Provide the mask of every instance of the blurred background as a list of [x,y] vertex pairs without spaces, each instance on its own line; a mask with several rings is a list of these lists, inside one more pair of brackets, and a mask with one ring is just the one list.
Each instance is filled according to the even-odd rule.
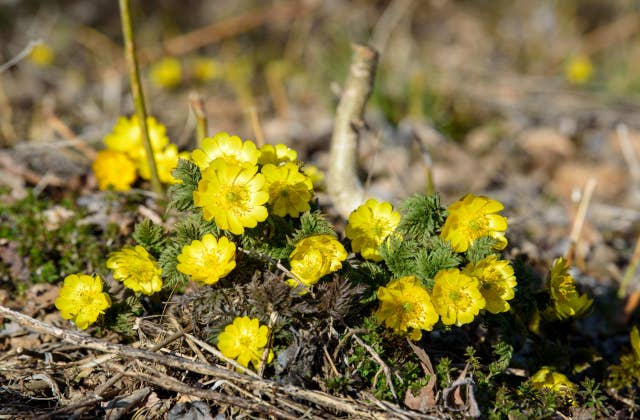
[[[489,195],[505,203],[510,220],[512,254],[525,253],[533,259],[549,260],[566,250],[569,232],[587,183],[592,178],[596,185],[579,246],[577,262],[600,283],[615,283],[629,258],[640,228],[640,2],[628,0],[489,1],[411,0],[149,1],[132,1],[134,24],[149,112],[166,126],[171,139],[182,151],[194,148],[195,119],[189,107],[195,94],[201,96],[211,132],[226,131],[252,140],[251,110],[255,109],[267,143],[286,143],[299,151],[299,157],[325,170],[334,114],[349,64],[352,42],[372,44],[381,54],[374,91],[369,103],[360,151],[363,177],[370,192],[394,202],[427,188],[428,174],[447,205],[467,192]],[[102,139],[120,116],[133,114],[123,53],[118,4],[113,1],[1,1],[0,6],[0,63],[19,58],[0,73],[0,183],[11,190],[2,200],[17,199],[36,184],[65,196],[96,188],[90,169],[92,152],[103,147]]]

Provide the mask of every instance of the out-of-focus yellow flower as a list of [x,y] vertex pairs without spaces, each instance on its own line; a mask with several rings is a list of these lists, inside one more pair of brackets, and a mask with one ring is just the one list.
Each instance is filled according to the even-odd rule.
[[379,252],[380,246],[399,224],[401,216],[398,212],[394,211],[392,205],[387,202],[379,202],[374,199],[368,199],[366,202],[353,211],[349,217],[346,229],[346,235],[351,241],[352,248],[354,252],[359,252],[366,259],[374,261],[381,261],[382,257]]
[[203,82],[207,82],[212,80],[221,75],[222,71],[220,64],[216,59],[200,57],[195,60],[193,66],[193,73],[196,79]]
[[593,64],[588,56],[580,54],[581,55],[576,55],[570,58],[567,62],[564,69],[565,78],[571,83],[577,85],[587,83],[591,78],[594,71]]
[[547,319],[551,319],[564,320],[572,318],[577,318],[585,315],[592,305],[593,300],[589,298],[587,294],[579,294],[576,288],[575,281],[572,276],[568,273],[568,266],[566,260],[562,257],[555,260],[551,272],[549,283],[551,299],[551,305],[545,310],[544,314]]
[[29,57],[30,61],[36,65],[40,67],[48,67],[54,62],[55,58],[55,54],[52,48],[48,45],[41,42],[35,45],[34,45],[30,52]]
[[98,152],[92,166],[93,171],[96,177],[100,190],[106,190],[110,185],[117,191],[126,191],[130,190],[131,186],[136,180],[136,166],[128,157],[125,153],[111,150],[103,150]]
[[[176,167],[180,158],[185,159],[189,158],[189,152],[178,152],[177,146],[174,144],[169,144],[164,150],[154,153],[159,178],[162,183],[171,184],[180,182],[172,176],[172,172]],[[145,154],[138,162],[138,166],[140,171],[140,175],[144,180],[151,180],[151,172],[148,161]]]
[[100,314],[101,314],[112,305],[109,295],[103,292],[103,285],[102,280],[99,275],[93,276],[81,274],[74,274],[67,276],[64,280],[64,285],[60,290],[58,296],[55,301],[55,306],[61,312],[61,316],[65,319],[71,320],[81,329],[85,329],[96,321]]
[[[291,268],[291,272],[306,286],[310,286],[318,282],[321,277],[336,271],[342,267],[342,262],[347,258],[347,252],[341,243],[331,235],[323,234],[306,237],[298,242],[289,257]],[[286,283],[295,288],[299,286],[297,279],[288,279]]]
[[532,376],[531,376],[530,380],[533,386],[538,389],[550,389],[564,396],[570,396],[574,394],[578,387],[573,383],[563,374],[554,371],[548,367],[543,367]]
[[637,362],[640,362],[640,334],[637,326],[633,326],[633,327],[630,333],[630,341],[632,348],[634,356]]
[[274,145],[266,144],[259,149],[259,156],[258,163],[261,165],[272,164],[276,166],[290,162],[296,162],[297,156],[297,152],[284,144],[278,144]]
[[[267,326],[259,324],[259,320],[245,316],[246,317],[236,317],[232,324],[227,325],[224,330],[218,337],[218,341],[217,346],[224,356],[232,359],[236,359],[239,364],[246,367],[251,363],[256,370],[259,368],[264,350],[268,343],[269,335],[269,330]],[[267,359],[267,363],[272,362],[274,355],[270,349]]]
[[236,247],[234,243],[223,236],[218,239],[212,234],[206,234],[199,240],[192,241],[190,245],[184,246],[177,258],[179,262],[177,265],[177,270],[190,276],[192,280],[206,284],[215,284],[222,278],[228,275],[236,266],[235,255]]
[[395,334],[408,334],[412,340],[419,340],[423,330],[431,331],[440,318],[435,309],[428,291],[423,287],[415,276],[406,276],[392,281],[385,287],[380,287],[377,292],[377,297],[380,302],[380,306],[375,313],[378,322],[393,330]]
[[194,203],[203,209],[203,217],[207,220],[215,219],[215,223],[220,229],[227,230],[237,235],[244,234],[244,228],[254,228],[258,222],[264,221],[268,215],[267,208],[263,205],[269,200],[269,195],[265,188],[265,177],[258,172],[258,166],[240,166],[219,158],[213,161],[202,173],[202,178],[199,183],[197,190],[193,192]]
[[459,270],[454,268],[439,271],[434,278],[434,286],[432,292],[432,300],[436,310],[441,317],[442,321],[445,325],[455,325],[460,326],[472,322],[475,317],[486,304],[485,300],[479,289],[479,282],[476,278],[463,274]]
[[324,189],[324,183],[325,175],[317,166],[309,164],[305,164],[302,168],[302,172],[310,178],[313,184],[314,190],[318,191]]
[[268,164],[262,167],[261,173],[264,175],[269,196],[269,203],[271,207],[271,213],[281,217],[288,215],[295,218],[310,209],[309,201],[313,198],[313,187],[310,179],[305,175],[299,171],[299,167],[294,163],[289,162],[279,166]]
[[442,229],[440,236],[451,243],[452,248],[457,252],[465,252],[475,240],[481,237],[489,236],[496,240],[495,249],[504,249],[508,243],[504,233],[507,228],[507,219],[503,216],[495,214],[505,208],[500,202],[481,196],[476,196],[472,194],[467,194],[460,200],[452,204],[447,208],[448,216]]
[[[120,117],[111,132],[104,137],[104,143],[108,149],[126,153],[135,163],[145,158],[145,149],[143,143],[140,125],[135,115],[130,118]],[[169,142],[166,132],[165,126],[156,121],[154,117],[147,117],[147,126],[150,141],[154,152],[163,150]]]
[[122,250],[111,253],[106,264],[108,268],[112,270],[114,279],[123,282],[124,286],[132,290],[146,295],[150,295],[161,290],[162,286],[161,269],[153,257],[141,246],[138,245],[132,248],[123,248]]
[[253,166],[257,164],[260,153],[254,143],[251,140],[243,141],[237,136],[230,136],[227,132],[216,133],[213,138],[203,138],[200,149],[196,149],[192,152],[191,156],[193,160],[203,172],[215,159],[223,159],[228,162],[238,165]]
[[486,309],[492,313],[506,312],[510,309],[510,305],[507,301],[512,299],[515,295],[514,289],[517,284],[513,269],[509,262],[504,260],[498,260],[497,256],[492,255],[474,264],[470,263],[464,268],[463,273],[471,277],[477,278],[480,283],[480,291],[486,302]]
[[150,74],[150,78],[153,83],[159,87],[167,89],[171,89],[176,87],[180,84],[182,76],[182,69],[180,61],[173,57],[165,57],[151,67]]

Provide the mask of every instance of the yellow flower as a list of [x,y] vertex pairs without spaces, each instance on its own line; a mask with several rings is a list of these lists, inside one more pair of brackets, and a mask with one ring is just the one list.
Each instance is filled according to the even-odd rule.
[[260,153],[258,161],[260,165],[272,164],[276,166],[289,162],[296,162],[297,156],[297,152],[284,144],[276,144],[275,146],[270,144],[264,144],[259,150]]
[[154,258],[141,246],[138,245],[132,248],[123,248],[122,250],[111,253],[106,264],[108,268],[112,270],[114,279],[124,282],[124,286],[132,290],[146,295],[150,295],[161,290],[162,286],[161,270]]
[[[310,286],[318,282],[321,277],[336,271],[342,267],[342,262],[347,258],[347,253],[342,244],[331,235],[323,234],[306,237],[298,242],[289,257],[292,273],[306,286]],[[295,288],[299,286],[298,281],[294,279],[288,279],[286,283]]]
[[194,75],[197,80],[204,82],[208,82],[221,75],[221,70],[220,65],[215,59],[209,58],[200,57],[194,60]]
[[[259,320],[245,316],[246,317],[236,317],[232,324],[227,325],[222,333],[219,334],[217,346],[224,356],[235,360],[243,366],[248,367],[250,361],[256,370],[259,368],[264,350],[269,341],[269,330],[267,326],[259,324]],[[267,359],[267,363],[272,362],[274,355],[270,349]]]
[[470,263],[464,268],[463,273],[471,277],[477,278],[480,283],[480,291],[486,302],[485,309],[494,314],[510,310],[510,305],[507,301],[512,299],[515,294],[514,289],[517,284],[513,269],[509,262],[504,260],[498,260],[497,256],[492,255],[474,264]]
[[310,178],[312,182],[313,186],[316,191],[324,189],[324,179],[325,175],[317,166],[309,164],[305,164],[302,168],[302,172]]
[[[162,183],[171,184],[180,182],[172,176],[172,172],[176,167],[180,158],[184,159],[188,159],[189,155],[188,152],[183,152],[179,153],[176,144],[169,144],[165,149],[154,153],[159,178]],[[138,162],[138,166],[140,171],[140,175],[143,179],[150,180],[151,178],[151,172],[145,153],[142,158]]]
[[[145,158],[145,151],[142,138],[141,129],[137,118],[134,114],[130,119],[123,117],[119,118],[111,133],[107,134],[104,138],[104,143],[108,149],[125,153],[135,162]],[[147,117],[147,126],[150,141],[154,152],[161,150],[170,142],[166,134],[166,128],[152,117]]]
[[630,334],[630,341],[632,348],[634,356],[637,362],[640,362],[640,334],[637,326],[634,326],[631,331]]
[[30,52],[29,57],[32,63],[40,67],[46,67],[50,66],[53,62],[55,58],[55,54],[52,48],[48,45],[41,42],[35,45],[34,45]]
[[177,258],[179,262],[177,265],[177,270],[190,276],[192,280],[207,284],[215,284],[222,278],[229,274],[236,267],[235,256],[236,246],[224,236],[217,240],[213,234],[205,234],[201,240],[193,240],[190,245],[184,246]]
[[538,389],[550,389],[562,395],[570,396],[577,390],[577,386],[573,383],[563,374],[554,371],[548,367],[543,367],[532,376],[531,376],[530,380],[533,386]]
[[224,132],[215,134],[213,138],[204,138],[201,144],[201,148],[193,151],[191,155],[193,160],[203,172],[215,159],[221,158],[228,162],[238,165],[254,166],[258,163],[259,152],[254,143],[248,140],[243,142],[238,136],[231,136]]
[[479,289],[479,283],[477,279],[464,274],[457,269],[446,269],[438,272],[434,279],[434,286],[432,292],[432,300],[437,312],[441,316],[442,322],[446,325],[455,325],[460,326],[472,322],[474,318],[485,306],[486,302]]
[[237,235],[243,234],[246,227],[252,228],[256,226],[258,222],[264,221],[268,215],[267,208],[263,205],[269,200],[269,195],[265,188],[265,180],[263,175],[258,173],[258,166],[242,166],[229,163],[223,159],[216,159],[203,172],[197,190],[193,192],[194,204],[203,208],[203,215],[206,220],[215,219],[215,223],[220,229],[227,230]]
[[507,219],[501,215],[495,214],[505,208],[500,202],[481,196],[476,196],[472,194],[468,194],[447,208],[448,215],[440,235],[444,240],[450,241],[452,248],[457,252],[465,252],[475,240],[481,237],[489,236],[496,240],[495,249],[504,249],[508,243],[504,235],[507,228]]
[[99,315],[111,306],[111,301],[109,295],[103,292],[103,286],[102,279],[97,274],[95,277],[82,274],[73,274],[68,276],[64,280],[64,285],[60,290],[58,296],[55,301],[55,307],[60,310],[62,318],[71,320],[81,329],[85,329],[96,321]]
[[551,272],[549,283],[551,299],[551,305],[545,310],[544,314],[547,319],[565,320],[571,318],[576,318],[585,315],[592,305],[593,300],[589,298],[587,294],[579,294],[576,288],[575,281],[572,276],[568,273],[568,266],[566,260],[562,257],[555,260]]
[[310,179],[305,175],[300,172],[298,166],[294,163],[289,162],[279,166],[268,164],[262,167],[261,173],[264,175],[269,196],[269,203],[271,206],[271,212],[276,215],[282,217],[289,215],[292,217],[299,217],[300,213],[307,212],[310,208],[309,202],[313,196],[313,187]]
[[380,302],[380,306],[375,313],[378,322],[393,330],[395,334],[408,334],[412,340],[419,340],[421,336],[421,330],[431,331],[439,318],[428,292],[420,283],[419,279],[414,276],[406,276],[392,281],[385,287],[380,287],[377,292],[377,297]]
[[153,65],[150,71],[150,79],[155,85],[162,88],[171,89],[177,87],[180,83],[182,75],[182,71],[180,61],[173,57],[166,57]]
[[92,165],[93,171],[97,179],[100,190],[105,190],[111,185],[116,191],[128,191],[136,179],[136,166],[124,153],[110,150],[103,150],[97,153],[96,158]]
[[399,223],[400,219],[400,213],[394,211],[391,204],[387,202],[379,202],[374,199],[368,199],[365,203],[352,212],[349,217],[346,229],[346,235],[351,241],[353,251],[361,253],[364,258],[370,260],[378,262],[382,260],[379,249],[381,245],[391,233],[395,230]]
[[576,55],[570,58],[567,62],[564,69],[565,78],[571,83],[577,85],[587,83],[591,78],[594,71],[592,63],[588,56],[580,54],[581,55]]

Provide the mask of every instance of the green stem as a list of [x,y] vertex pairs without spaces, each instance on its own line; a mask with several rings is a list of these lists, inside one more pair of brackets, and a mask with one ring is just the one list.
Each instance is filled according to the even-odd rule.
[[165,196],[163,188],[159,178],[156,162],[148,132],[147,121],[147,115],[142,87],[140,80],[140,73],[136,55],[136,51],[132,26],[129,0],[119,0],[122,28],[124,40],[125,52],[133,99],[137,117],[140,124],[142,137],[148,164],[150,168],[152,188],[154,192],[162,198]]

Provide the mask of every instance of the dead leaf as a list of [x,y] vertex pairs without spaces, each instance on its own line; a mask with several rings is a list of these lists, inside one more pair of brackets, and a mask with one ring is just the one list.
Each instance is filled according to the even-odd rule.
[[452,411],[464,412],[464,415],[472,417],[478,417],[481,415],[474,393],[474,382],[472,378],[467,376],[468,363],[455,381],[443,391],[443,397],[446,408]]
[[420,390],[417,396],[409,389],[405,395],[404,404],[409,408],[423,413],[428,412],[436,406],[437,402],[437,396],[435,390],[436,380],[437,378],[429,358],[425,350],[415,345],[409,340],[407,340],[410,346],[418,358],[422,368],[428,378],[428,383],[420,389]]

